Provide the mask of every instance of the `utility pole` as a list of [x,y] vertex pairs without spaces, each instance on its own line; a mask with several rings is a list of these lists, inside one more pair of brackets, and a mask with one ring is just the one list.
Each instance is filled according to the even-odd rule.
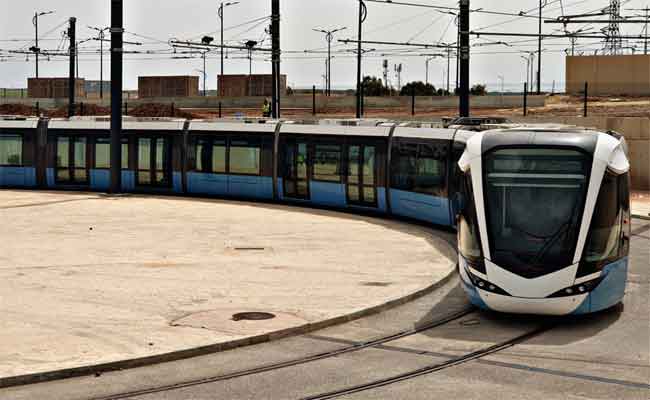
[[272,0],[271,32],[272,38],[272,62],[273,84],[271,110],[272,118],[277,119],[281,118],[281,52],[280,29],[280,0]]
[[206,60],[206,56],[208,52],[209,51],[204,51],[203,54],[203,95],[204,97],[207,96],[207,88],[206,83],[207,79]]
[[98,35],[97,40],[99,40],[100,44],[100,99],[103,99],[103,45],[105,38],[105,31],[109,28],[104,28],[90,27],[90,26],[87,28],[98,31]]
[[331,58],[332,60],[331,53],[331,43],[333,39],[333,34],[340,31],[347,29],[347,27],[335,29],[334,30],[312,29],[317,32],[324,33],[327,42],[328,48],[328,53],[326,65],[326,78],[325,91],[326,96],[331,96]]
[[38,20],[39,14],[35,13],[33,20],[33,23],[35,27],[35,45],[34,49],[35,55],[35,76],[38,80],[39,76],[39,53],[40,51],[38,41]]
[[446,90],[449,95],[450,93],[450,72],[451,60],[451,56],[452,50],[450,46],[447,49],[447,85]]
[[459,50],[460,68],[460,98],[459,117],[470,117],[470,39],[469,35],[470,29],[470,0],[460,0],[460,10],[459,14],[460,36]]
[[[224,8],[230,6],[235,5],[240,3],[237,1],[233,2],[221,3],[218,11],[218,15],[220,19],[221,52],[220,57],[220,63],[221,67],[220,74],[221,79],[223,79],[224,71]],[[219,95],[223,97],[223,90],[220,84],[219,91]]]
[[539,16],[538,23],[539,27],[538,46],[538,54],[537,85],[537,95],[541,95],[541,80],[542,58],[542,14],[543,2],[544,0],[539,0]]
[[69,27],[68,31],[69,43],[69,79],[68,83],[69,87],[69,97],[68,116],[69,118],[75,115],[75,94],[76,90],[75,67],[76,45],[76,18],[72,16],[69,20]]
[[645,15],[635,15],[638,17],[643,16],[644,18],[644,54],[647,55],[648,53],[648,40],[649,38],[648,33],[649,16],[650,9],[647,5],[645,8],[641,9],[633,9],[631,10],[639,11],[643,11]]
[[522,59],[526,60],[526,87],[530,87],[530,57],[520,56]]
[[437,57],[433,56],[435,57],[430,57],[425,60],[425,71],[426,69],[425,76],[425,84],[428,85],[429,81],[429,65],[430,61],[434,60]]
[[388,75],[389,77],[389,71],[388,73],[389,67],[389,63],[387,59],[384,59],[382,63],[384,83],[385,87],[389,89],[391,93],[390,95],[392,95],[392,90],[390,90],[389,80]]
[[123,0],[111,0],[111,110],[111,133],[110,137],[111,141],[111,193],[116,194],[121,193],[121,183],[122,149],[121,145],[122,127],[122,103],[123,69]]
[[367,16],[367,8],[363,0],[359,0],[358,31],[357,65],[357,74],[356,97],[356,118],[360,119],[362,115],[361,114],[361,101],[362,63],[362,30],[363,24]]
[[39,46],[38,25],[38,20],[40,16],[42,16],[55,13],[52,11],[48,11],[46,12],[35,12],[34,16],[32,21],[35,28],[35,45],[31,49],[35,54],[35,77],[39,79],[39,56],[40,50]]
[[[245,45],[248,50],[249,69],[248,82],[248,96],[252,96],[252,55],[254,47],[257,45],[257,41],[252,40],[248,40],[245,44]],[[273,79],[275,76],[275,68],[273,71]],[[275,90],[275,87],[273,87],[273,90]]]

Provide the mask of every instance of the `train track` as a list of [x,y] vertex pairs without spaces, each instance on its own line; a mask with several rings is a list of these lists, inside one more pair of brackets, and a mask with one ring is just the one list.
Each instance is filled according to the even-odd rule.
[[449,368],[499,352],[546,332],[553,328],[553,325],[546,325],[508,340],[482,349],[453,358],[443,362],[434,364],[394,376],[382,379],[316,395],[305,397],[300,400],[321,400],[332,399],[382,387],[419,377]]
[[368,341],[357,343],[340,349],[282,362],[274,363],[258,367],[191,381],[128,392],[102,397],[93,398],[93,400],[115,400],[124,399],[151,394],[159,393],[228,380],[282,369],[334,357],[340,356],[340,355],[378,346],[439,327],[464,317],[475,310],[473,306],[467,306],[459,311],[453,312],[440,318],[417,327]]

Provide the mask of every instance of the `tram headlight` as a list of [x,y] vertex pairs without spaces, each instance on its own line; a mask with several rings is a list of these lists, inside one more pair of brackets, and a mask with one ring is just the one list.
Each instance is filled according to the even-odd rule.
[[603,279],[602,275],[601,277],[576,285],[563,289],[547,297],[549,298],[566,297],[583,294],[593,291],[600,283]]
[[472,284],[476,287],[480,288],[482,290],[505,296],[511,296],[506,291],[491,283],[471,273],[469,269],[465,269],[466,272],[470,279]]

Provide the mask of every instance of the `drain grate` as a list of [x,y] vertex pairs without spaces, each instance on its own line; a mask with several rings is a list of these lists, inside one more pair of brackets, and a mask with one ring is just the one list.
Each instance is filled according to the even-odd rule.
[[243,313],[238,313],[233,315],[232,318],[233,321],[239,321],[244,320],[253,321],[268,320],[277,317],[273,314],[264,312],[245,312]]
[[236,251],[262,251],[267,250],[263,247],[237,247],[233,249]]

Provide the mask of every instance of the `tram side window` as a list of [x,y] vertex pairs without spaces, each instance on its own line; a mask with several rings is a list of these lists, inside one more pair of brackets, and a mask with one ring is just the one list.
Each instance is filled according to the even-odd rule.
[[232,139],[230,145],[230,173],[246,175],[260,175],[261,171],[261,144],[260,140],[254,139]]
[[226,167],[226,161],[227,147],[225,139],[198,138],[196,142],[195,151],[195,170],[198,172],[222,174],[227,172]]
[[23,140],[21,135],[0,135],[0,166],[18,166],[22,165],[22,144]]
[[[95,142],[95,169],[110,169],[110,161],[111,157],[110,152],[110,138],[98,138]],[[122,169],[129,169],[128,160],[129,160],[128,153],[129,152],[128,139],[122,139]]]
[[314,180],[340,183],[342,179],[341,176],[341,146],[337,145],[328,145],[316,144],[314,154],[313,177]]
[[624,206],[626,199],[622,197],[623,192],[620,187],[623,181],[628,179],[628,175],[616,176],[607,172],[603,180],[592,219],[589,235],[585,249],[584,262],[599,264],[610,261],[614,261],[620,257],[622,252],[621,245],[624,231],[622,231],[625,211],[626,206]]
[[396,189],[413,192],[434,195],[439,195],[443,194],[446,173],[445,162],[445,153],[440,151],[434,146],[426,144],[414,144],[404,143],[399,145],[393,154],[393,158],[391,178],[391,186]]

